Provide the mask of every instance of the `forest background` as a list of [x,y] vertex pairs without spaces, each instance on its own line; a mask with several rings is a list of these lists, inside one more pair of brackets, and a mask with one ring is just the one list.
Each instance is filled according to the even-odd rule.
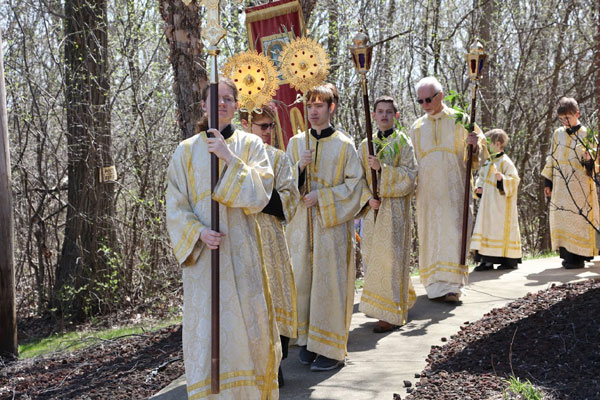
[[[0,7],[8,111],[15,226],[15,276],[19,319],[51,314],[60,322],[88,319],[122,310],[178,312],[181,295],[181,272],[173,256],[165,225],[166,168],[178,141],[190,135],[201,114],[197,95],[206,82],[206,53],[199,40],[204,9],[194,3],[187,7],[179,0],[5,0]],[[598,127],[597,80],[598,1],[594,0],[475,0],[463,2],[452,0],[301,0],[310,36],[322,44],[332,60],[329,81],[337,85],[341,100],[334,122],[352,135],[358,145],[364,137],[364,114],[359,76],[351,66],[348,44],[360,27],[376,42],[401,32],[406,33],[375,48],[373,65],[368,76],[371,101],[385,93],[398,99],[401,125],[408,126],[423,113],[416,102],[415,83],[424,76],[435,75],[442,83],[447,95],[451,89],[468,100],[470,93],[464,56],[475,38],[481,38],[489,55],[478,99],[477,123],[485,129],[503,128],[512,138],[506,151],[520,171],[519,213],[524,251],[532,255],[550,248],[546,203],[540,173],[549,150],[552,132],[557,126],[556,101],[563,95],[575,97],[580,105],[583,125]],[[260,2],[223,2],[222,23],[229,33],[221,45],[220,66],[230,56],[247,48],[243,8]],[[98,169],[115,165],[118,176],[116,182],[98,182]],[[416,255],[417,243],[413,234],[413,251]]]

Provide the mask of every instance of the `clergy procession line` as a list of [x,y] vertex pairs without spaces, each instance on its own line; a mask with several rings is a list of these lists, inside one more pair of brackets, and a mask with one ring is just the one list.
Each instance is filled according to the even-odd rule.
[[[396,102],[390,95],[377,98],[371,114],[379,130],[373,135],[376,155],[369,155],[366,138],[356,150],[352,138],[332,123],[338,96],[332,84],[314,87],[305,94],[310,133],[299,132],[289,140],[286,153],[268,144],[277,125],[271,106],[239,114],[243,131],[230,125],[238,109],[236,84],[230,79],[221,77],[218,84],[218,129],[208,129],[206,118],[198,125],[198,134],[178,144],[168,169],[167,225],[176,258],[183,268],[184,301],[183,322],[183,345],[188,398],[277,399],[284,381],[279,362],[286,357],[290,340],[299,347],[299,361],[312,371],[329,371],[344,366],[354,298],[355,256],[355,218],[363,221],[361,248],[366,274],[359,310],[376,319],[373,332],[389,332],[404,324],[417,296],[410,280],[411,198],[415,194],[419,245],[419,275],[430,300],[458,303],[468,278],[468,266],[460,262],[461,207],[467,174],[467,150],[473,148],[472,168],[480,168],[474,192],[480,203],[470,242],[479,271],[516,268],[522,257],[517,208],[518,171],[504,151],[509,136],[499,128],[484,134],[476,125],[471,133],[456,119],[456,111],[444,104],[444,90],[436,78],[427,77],[416,83],[417,101],[425,113],[413,123],[408,135],[395,127],[399,114]],[[599,222],[598,204],[594,180],[595,156],[586,144],[587,130],[579,124],[579,110],[575,99],[561,98],[557,109],[562,126],[554,132],[551,151],[542,174],[550,201],[552,247],[559,250],[565,268],[579,268],[597,253],[594,228]],[[210,297],[210,250],[220,249],[220,355],[219,394],[211,394]],[[207,167],[211,153],[219,158],[219,178],[212,195]],[[220,231],[211,229],[211,199],[219,202]],[[210,116],[209,86],[203,93],[203,110]],[[377,172],[378,193],[373,193],[371,169]],[[468,226],[473,226],[471,197]]]

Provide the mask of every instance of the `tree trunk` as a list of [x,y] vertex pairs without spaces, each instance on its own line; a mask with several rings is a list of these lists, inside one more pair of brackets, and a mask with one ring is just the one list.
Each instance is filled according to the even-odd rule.
[[300,0],[301,5],[305,22],[306,26],[308,27],[310,16],[317,3],[317,0]]
[[[545,161],[545,156],[549,154],[550,150],[551,140],[553,133],[552,128],[552,124],[555,120],[553,116],[555,108],[554,105],[558,99],[558,90],[560,75],[564,63],[563,54],[564,47],[562,41],[558,42],[553,62],[554,68],[552,75],[550,95],[549,98],[552,105],[548,106],[544,125],[542,142],[540,148],[540,152],[543,156],[542,161]],[[551,249],[551,235],[549,223],[549,217],[548,213],[544,213],[542,219],[540,228],[543,232],[542,237],[542,249]],[[544,193],[544,179],[540,179],[538,185],[537,196],[539,209],[543,209],[547,208],[547,202]],[[569,3],[566,7],[565,13],[563,17],[561,26],[567,27],[570,16],[573,10],[573,3]]]
[[[495,90],[494,83],[490,78],[494,62],[493,58],[489,57],[487,62],[488,66],[484,66],[480,88],[481,97],[486,101],[480,103],[481,115],[481,124],[483,129],[487,130],[492,128],[493,115],[491,110],[494,103],[495,105]],[[491,26],[493,25],[496,14],[495,9],[495,0],[478,0],[480,9],[479,30],[479,37],[484,46],[484,48],[488,54],[492,54],[491,50],[496,47],[492,40]]]
[[2,35],[0,31],[0,355],[10,354],[16,356],[18,355],[17,330],[15,300],[15,283],[13,249],[13,213],[10,160],[8,133],[8,126],[4,77],[2,45]]
[[182,139],[188,138],[194,135],[197,123],[204,114],[201,107],[201,91],[207,84],[206,66],[201,39],[201,20],[198,7],[194,1],[186,7],[181,0],[160,0],[159,6],[160,12],[165,22],[165,35],[170,48],[170,61],[173,69],[174,79],[174,89],[177,102],[178,118]]
[[[328,0],[327,3],[329,26],[329,30],[327,38],[327,48],[329,56],[331,60],[331,66],[329,74],[329,81],[335,83],[337,79],[337,74],[340,64],[338,55],[339,51],[339,27],[338,18],[339,14],[337,0]],[[341,60],[345,59],[342,54]]]
[[110,279],[117,271],[118,252],[116,248],[116,236],[113,218],[114,212],[114,183],[104,177],[105,168],[113,165],[111,154],[110,116],[108,98],[109,90],[107,40],[107,0],[68,0],[65,4],[65,46],[67,135],[68,149],[68,202],[65,235],[54,288],[54,300],[63,316],[69,319],[82,320],[96,312],[105,310],[110,307],[118,292],[115,281]]

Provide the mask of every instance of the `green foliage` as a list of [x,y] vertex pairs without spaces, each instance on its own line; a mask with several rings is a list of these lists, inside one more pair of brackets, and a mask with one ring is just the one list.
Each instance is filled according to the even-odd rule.
[[395,119],[396,128],[392,134],[388,137],[381,141],[376,135],[373,139],[374,143],[378,146],[379,150],[376,155],[380,159],[386,158],[392,160],[398,155],[403,147],[407,144],[408,138],[405,127],[401,125],[399,121]]
[[509,384],[507,391],[504,391],[503,395],[505,399],[511,399],[510,394],[520,394],[524,400],[542,400],[542,394],[537,390],[535,388],[532,383],[528,380],[521,382],[519,377],[511,376],[508,380],[504,381]]
[[587,130],[587,134],[585,138],[583,138],[582,143],[586,149],[590,154],[592,158],[595,158],[596,153],[598,146],[598,131],[590,128]]
[[466,110],[470,107],[464,98],[464,96],[452,90],[450,90],[448,95],[443,100],[456,112],[454,116],[455,123],[463,126],[468,132],[472,132],[474,128],[474,123],[470,122],[469,112]]

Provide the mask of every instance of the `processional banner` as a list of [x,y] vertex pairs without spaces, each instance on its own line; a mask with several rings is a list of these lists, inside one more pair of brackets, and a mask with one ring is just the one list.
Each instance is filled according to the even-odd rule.
[[[276,67],[280,66],[280,54],[285,44],[289,43],[291,39],[304,36],[305,28],[301,5],[297,0],[281,0],[245,9],[246,25],[249,45],[249,49],[263,54],[272,60]],[[274,98],[278,113],[279,137],[277,138],[279,143],[273,143],[284,149],[290,138],[299,130],[304,131],[304,122],[302,102],[295,102],[300,93],[292,88],[280,75],[280,86]]]

